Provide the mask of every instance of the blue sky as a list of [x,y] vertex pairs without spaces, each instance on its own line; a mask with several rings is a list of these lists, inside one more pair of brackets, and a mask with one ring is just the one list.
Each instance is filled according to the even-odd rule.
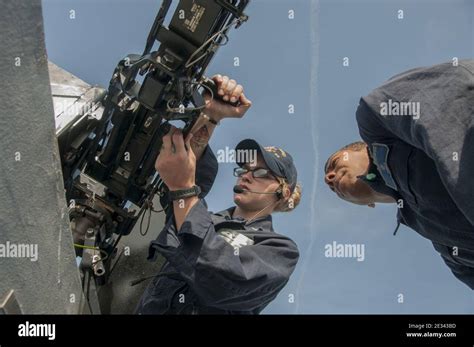
[[[358,100],[391,76],[409,68],[446,61],[455,56],[461,58],[474,57],[474,2],[466,0],[399,1],[283,0],[254,0],[246,10],[251,19],[237,30],[231,31],[229,44],[220,49],[207,71],[208,76],[218,73],[229,75],[244,85],[246,94],[253,102],[253,106],[244,119],[223,121],[210,142],[214,151],[234,146],[243,138],[254,138],[264,145],[279,146],[291,153],[298,168],[298,177],[303,186],[303,200],[294,212],[274,215],[274,226],[277,232],[290,236],[299,246],[302,257],[290,281],[278,297],[264,312],[269,313],[474,313],[474,297],[472,291],[453,276],[427,240],[403,226],[394,237],[396,206],[379,205],[374,209],[350,205],[338,199],[324,186],[322,168],[327,156],[343,145],[359,139],[355,116]],[[130,53],[141,53],[146,37],[160,4],[159,0],[43,0],[43,8],[48,55],[52,61],[91,84],[106,86],[117,61]],[[219,211],[232,205],[232,189],[235,179],[232,175],[233,163],[222,163],[213,189],[206,199],[211,211]],[[365,245],[365,260],[325,258],[323,246],[334,241],[341,243],[359,243]],[[404,10],[404,20],[397,19],[398,9]],[[349,66],[343,68],[342,57],[349,57]],[[240,57],[240,67],[233,66],[234,57]],[[290,103],[296,108],[294,114],[287,113]],[[294,19],[288,19],[288,10],[294,10]],[[398,294],[404,294],[404,303],[398,303]],[[77,17],[73,20],[68,16],[72,8]]]

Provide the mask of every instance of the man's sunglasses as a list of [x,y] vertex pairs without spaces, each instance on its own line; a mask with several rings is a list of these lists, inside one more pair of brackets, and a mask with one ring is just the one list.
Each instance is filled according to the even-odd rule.
[[271,174],[271,171],[267,169],[262,168],[258,168],[251,170],[240,167],[236,168],[234,168],[234,176],[236,177],[240,177],[248,172],[251,172],[253,177],[256,178],[274,178],[275,176]]

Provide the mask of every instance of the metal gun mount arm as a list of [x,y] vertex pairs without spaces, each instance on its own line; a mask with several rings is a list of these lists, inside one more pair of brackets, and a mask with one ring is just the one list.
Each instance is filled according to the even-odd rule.
[[[115,69],[106,93],[96,88],[91,90],[88,107],[59,123],[57,130],[67,200],[71,203],[69,213],[77,255],[83,256],[81,267],[89,283],[100,285],[105,283],[121,237],[129,234],[139,218],[149,209],[153,210],[152,200],[155,194],[165,195],[167,188],[156,172],[154,164],[162,144],[162,138],[169,130],[171,119],[184,121],[183,134],[187,134],[196,121],[205,105],[202,93],[206,90],[214,97],[218,97],[213,82],[204,77],[205,71],[219,47],[228,42],[228,32],[233,26],[238,27],[249,18],[243,12],[250,0],[180,0],[168,26],[163,25],[171,4],[171,0],[163,0],[148,36],[143,55],[130,54],[120,61]],[[157,50],[152,50],[157,42]],[[88,298],[91,303],[95,298]]]

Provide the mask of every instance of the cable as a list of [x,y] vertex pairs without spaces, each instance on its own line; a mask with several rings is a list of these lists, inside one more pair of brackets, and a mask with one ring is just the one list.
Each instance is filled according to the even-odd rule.
[[[199,52],[215,39],[218,36],[223,34],[227,37],[224,32],[233,25],[238,23],[241,19],[237,18],[230,23],[226,26],[217,32],[213,35],[207,40],[197,49],[191,55],[188,60],[185,64],[185,68],[188,68],[193,65],[198,61],[203,58],[203,56],[207,55],[209,52],[207,52],[197,59],[193,61],[192,60],[197,54]],[[228,40],[228,37],[225,43],[226,44]]]
[[278,204],[277,203],[281,200],[278,200],[274,202],[270,204],[269,204],[265,207],[259,211],[254,215],[253,216],[253,217],[246,221],[245,225],[247,225],[252,222],[252,221],[256,219],[256,215],[257,216],[266,209],[272,205]]
[[[188,68],[192,66],[204,58],[208,55],[209,55],[211,51],[215,51],[213,47],[215,47],[216,46],[211,46],[207,51],[193,61],[191,62],[189,62],[189,58],[185,65],[185,68]],[[229,40],[228,36],[224,32],[220,32],[220,36],[221,35],[226,39],[224,43],[220,43],[214,42],[214,45],[216,45],[219,47],[226,46]],[[196,51],[191,56],[190,58],[194,55]]]
[[140,235],[144,236],[148,233],[151,217],[151,212],[149,212],[147,226],[145,232],[142,231],[143,226],[142,228],[144,218],[147,211],[150,211],[147,209],[144,210],[146,211],[142,214],[140,222],[140,230],[139,228]]
[[[278,200],[273,203],[269,204],[265,207],[259,211],[254,215],[253,215],[251,219],[247,220],[247,222],[245,224],[247,225],[254,220],[255,220],[256,216],[257,216],[266,209],[272,205],[274,205],[280,202],[282,198],[280,197]],[[282,187],[282,184],[280,184],[279,189],[283,188]]]
[[[140,222],[140,227],[139,229],[140,235],[145,236],[148,232],[150,226],[151,218],[151,214],[152,212],[159,213],[164,211],[164,209],[159,210],[155,210],[153,207],[153,205],[152,201],[146,200],[144,204],[145,212],[142,214]],[[145,232],[142,231],[143,222],[146,212],[149,212],[148,217],[147,226]]]

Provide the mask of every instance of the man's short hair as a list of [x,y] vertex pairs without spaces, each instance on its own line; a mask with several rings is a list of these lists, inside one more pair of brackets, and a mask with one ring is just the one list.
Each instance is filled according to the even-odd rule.
[[341,148],[337,151],[332,154],[327,160],[324,167],[324,171],[326,174],[329,163],[333,156],[342,151],[348,150],[357,151],[361,151],[366,149],[367,148],[367,144],[365,142],[361,141],[358,141],[351,143]]

